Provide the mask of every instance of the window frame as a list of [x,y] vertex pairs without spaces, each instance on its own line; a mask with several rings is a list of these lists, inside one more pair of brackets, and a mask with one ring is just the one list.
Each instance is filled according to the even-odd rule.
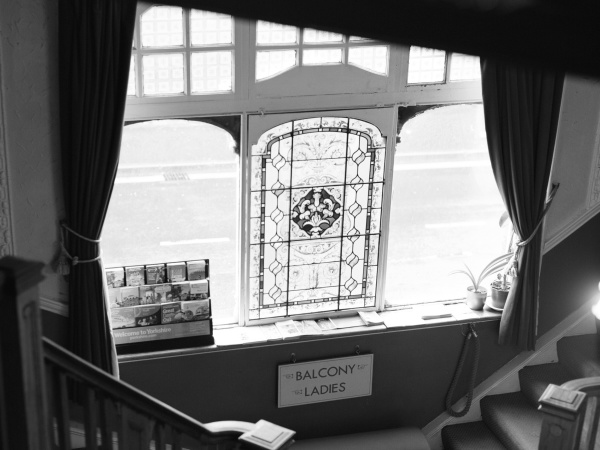
[[[241,216],[242,232],[241,240],[243,249],[242,262],[241,298],[239,323],[243,325],[262,325],[292,318],[296,320],[313,319],[328,317],[342,317],[356,314],[356,310],[371,311],[385,311],[385,284],[386,276],[389,220],[391,211],[393,174],[394,170],[393,162],[394,158],[398,120],[398,107],[379,108],[375,107],[352,111],[356,119],[369,121],[375,125],[386,119],[391,122],[384,126],[389,131],[387,136],[383,129],[382,134],[386,139],[386,148],[383,178],[383,194],[381,210],[377,281],[374,306],[336,311],[309,313],[283,317],[249,320],[250,243],[250,165],[252,138],[249,128],[250,116],[261,117],[262,115],[248,114],[243,123],[245,148],[243,153],[242,164],[245,170],[241,179],[242,183],[243,209]],[[273,121],[278,121],[275,117],[282,118],[281,123],[285,123],[289,119],[281,117],[295,116],[293,120],[321,116],[331,117],[342,115],[347,111],[332,110],[328,111],[294,111],[283,114],[273,114]],[[375,121],[369,117],[374,114],[382,114],[383,118]]]
[[[385,90],[380,92],[335,93],[330,95],[314,94],[290,96],[282,96],[277,94],[257,95],[255,78],[256,32],[255,22],[234,17],[234,93],[163,96],[127,97],[124,120],[129,123],[137,121],[168,119],[197,119],[221,116],[240,116],[241,123],[240,138],[239,191],[241,195],[239,233],[240,279],[235,281],[240,285],[237,324],[247,325],[249,248],[247,238],[249,231],[248,211],[249,203],[248,119],[250,115],[288,112],[316,116],[323,111],[388,107],[394,112],[389,116],[397,136],[398,106],[429,105],[444,105],[468,103],[478,103],[482,101],[480,80],[451,82],[425,85],[407,85],[409,52],[410,47],[381,43],[389,46],[388,77]],[[385,311],[385,282],[387,271],[387,244],[391,207],[391,193],[396,136],[387,136],[388,148],[386,154],[384,203],[382,207],[382,240],[385,235],[385,245],[380,244],[380,265],[377,278],[376,305],[365,310]],[[138,4],[134,42],[139,46],[142,33],[139,26],[141,14],[156,4]],[[310,314],[301,318],[332,317],[354,314],[356,310]],[[334,69],[339,66],[310,66],[314,73]],[[136,69],[136,89],[141,92],[142,73]],[[284,318],[279,318],[251,322],[252,324],[271,323]],[[359,70],[369,76],[374,73],[350,65],[353,70]],[[368,40],[362,45],[379,45],[378,41]],[[322,48],[324,44],[311,44],[310,47]],[[139,59],[139,54],[132,48],[132,55]],[[189,11],[183,15],[189,17]],[[174,51],[183,51],[177,47]]]

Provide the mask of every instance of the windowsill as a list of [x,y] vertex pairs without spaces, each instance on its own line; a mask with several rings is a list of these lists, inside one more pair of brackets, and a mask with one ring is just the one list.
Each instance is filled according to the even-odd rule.
[[[372,326],[362,326],[330,330],[318,335],[305,335],[295,339],[255,340],[246,343],[243,338],[236,339],[231,337],[246,327],[224,328],[214,330],[215,345],[202,347],[133,354],[119,355],[118,360],[122,363],[136,361],[216,352],[277,345],[285,345],[327,339],[336,339],[348,337],[395,332],[479,322],[500,320],[501,313],[496,311],[485,308],[481,311],[475,311],[468,308],[464,302],[444,304],[441,308],[439,304],[434,305],[414,305],[406,309],[390,310],[378,313],[384,320],[384,325]],[[444,316],[428,319],[422,319],[426,316]]]

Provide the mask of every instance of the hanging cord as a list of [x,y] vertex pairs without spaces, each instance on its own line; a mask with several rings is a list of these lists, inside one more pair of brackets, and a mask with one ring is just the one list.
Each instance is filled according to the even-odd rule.
[[[476,375],[479,362],[480,350],[480,343],[477,335],[475,331],[475,325],[471,323],[469,326],[469,330],[465,337],[458,364],[449,389],[446,398],[445,404],[447,413],[454,417],[462,417],[467,414],[471,406]],[[468,391],[466,399],[466,404],[461,411],[456,411],[452,409],[452,398],[459,378],[462,371],[468,350],[469,342],[473,341],[475,346],[475,351],[473,364],[469,380]]]
[[66,231],[83,240],[91,243],[98,244],[102,241],[98,238],[97,240],[88,238],[80,234],[73,230],[62,222],[60,231],[61,235],[60,246],[60,253],[55,264],[56,266],[56,272],[62,275],[68,275],[70,272],[70,267],[78,264],[94,262],[100,259],[100,255],[91,259],[83,260],[76,256],[72,256],[67,250],[65,246],[66,239],[65,238],[65,231]]

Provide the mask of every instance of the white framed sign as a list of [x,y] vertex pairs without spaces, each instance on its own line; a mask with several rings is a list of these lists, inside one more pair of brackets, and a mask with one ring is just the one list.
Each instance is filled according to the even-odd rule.
[[355,356],[289,364],[279,366],[278,387],[278,408],[337,400],[372,395],[373,354]]

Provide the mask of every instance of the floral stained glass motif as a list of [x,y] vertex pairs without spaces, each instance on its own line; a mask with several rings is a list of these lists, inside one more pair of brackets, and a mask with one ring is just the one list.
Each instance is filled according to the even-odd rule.
[[378,262],[384,162],[386,141],[376,126],[361,120],[339,117],[317,117],[284,123],[265,132],[253,147],[251,156],[250,253],[250,320],[374,306]]

